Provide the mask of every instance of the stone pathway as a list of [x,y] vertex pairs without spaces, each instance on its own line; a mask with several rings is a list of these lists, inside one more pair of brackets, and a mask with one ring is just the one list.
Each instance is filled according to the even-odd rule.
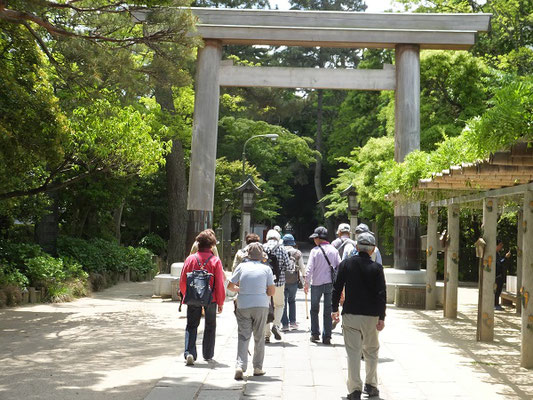
[[[340,399],[346,396],[346,357],[340,327],[333,333],[333,346],[309,343],[309,321],[305,317],[304,291],[298,293],[297,309],[301,330],[285,334],[282,342],[267,345],[264,367],[268,375],[261,377],[250,377],[240,383],[233,379],[237,340],[237,330],[231,302],[226,303],[224,311],[218,318],[215,363],[208,364],[202,360],[192,367],[185,367],[183,357],[185,313],[177,313],[178,303],[151,297],[151,283],[122,283],[105,291],[72,303],[32,305],[11,309],[0,310],[0,399],[58,400],[67,399],[159,400],[226,399],[314,399],[319,400]],[[459,316],[457,320],[442,319],[442,311],[423,311],[399,309],[389,305],[385,329],[380,336],[381,346],[378,370],[382,400],[461,399],[533,399],[533,371],[519,368],[520,347],[519,318],[511,311],[496,313],[495,343],[477,343],[475,339],[477,289],[459,288]]]
[[[462,288],[459,295],[463,302],[457,321],[443,320],[441,311],[423,311],[399,309],[389,306],[385,330],[380,334],[381,346],[378,371],[380,381],[381,399],[481,399],[533,399],[533,372],[519,368],[519,352],[518,317],[510,311],[497,314],[496,341],[490,344],[475,342],[475,302],[478,296],[475,289]],[[236,323],[227,309],[219,318],[216,355],[217,364],[208,364],[200,360],[194,367],[187,367],[181,358],[177,360],[168,376],[159,382],[145,400],[196,399],[317,399],[340,399],[346,396],[346,356],[340,327],[333,333],[332,346],[310,343],[309,320],[305,320],[305,305],[303,292],[299,291],[297,306],[301,329],[284,334],[283,341],[267,345],[264,367],[268,375],[262,377],[248,377],[245,381],[237,382],[233,378],[237,338]]]

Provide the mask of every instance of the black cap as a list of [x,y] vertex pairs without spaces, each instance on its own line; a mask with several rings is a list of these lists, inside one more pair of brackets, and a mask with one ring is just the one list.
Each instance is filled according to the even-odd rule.
[[312,239],[317,238],[317,237],[321,239],[327,239],[327,235],[328,233],[326,228],[321,226],[320,226],[315,229],[313,234],[308,238]]

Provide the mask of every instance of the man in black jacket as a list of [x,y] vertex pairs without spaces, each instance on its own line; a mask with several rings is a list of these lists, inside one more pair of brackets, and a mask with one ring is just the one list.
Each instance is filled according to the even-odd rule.
[[379,396],[379,391],[377,387],[377,370],[379,345],[378,334],[384,327],[384,323],[386,303],[386,289],[383,268],[380,264],[372,261],[370,257],[374,251],[376,243],[374,236],[370,233],[366,232],[359,235],[357,243],[357,248],[359,255],[348,258],[340,264],[332,295],[332,320],[339,320],[338,306],[342,291],[345,290],[345,298],[342,314],[342,325],[348,361],[348,376],[347,385],[349,393],[348,400],[357,400],[361,398],[363,386],[360,376],[360,367],[361,355],[364,355],[366,375],[364,390],[370,397]]

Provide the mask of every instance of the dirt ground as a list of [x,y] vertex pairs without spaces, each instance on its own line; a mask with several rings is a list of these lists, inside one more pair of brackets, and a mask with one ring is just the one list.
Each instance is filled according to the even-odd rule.
[[151,297],[153,288],[151,282],[121,283],[104,291],[71,303],[34,305],[0,310],[0,400],[25,399],[81,399],[112,399],[123,400],[143,399],[183,350],[183,335],[186,318],[184,313],[178,313],[178,303]]

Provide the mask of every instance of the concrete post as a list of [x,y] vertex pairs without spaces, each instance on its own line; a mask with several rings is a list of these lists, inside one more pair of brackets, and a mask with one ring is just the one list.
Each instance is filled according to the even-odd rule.
[[249,212],[243,211],[241,218],[241,234],[240,239],[241,237],[241,247],[244,247],[246,242],[245,240],[246,234],[247,236],[250,232],[251,226],[251,213]]
[[446,301],[444,308],[444,316],[447,318],[457,318],[457,304],[458,282],[459,247],[460,223],[460,212],[458,204],[453,204],[448,207],[448,236],[449,236],[447,256],[447,270]]
[[222,218],[222,226],[223,230],[222,243],[224,257],[223,262],[224,268],[231,271],[232,263],[231,238],[231,230],[232,214],[231,210],[227,207],[224,215]]
[[484,198],[483,207],[483,238],[486,244],[483,257],[483,276],[481,300],[481,313],[481,321],[478,325],[480,328],[478,337],[480,341],[489,342],[493,341],[494,337],[494,299],[495,295],[494,290],[495,278],[496,256],[497,221],[498,211],[498,202],[496,198]]
[[[395,103],[395,161],[402,162],[407,154],[412,151],[420,148],[420,69],[419,46],[410,44],[396,45],[396,80]],[[419,238],[420,203],[412,203],[404,205],[395,205],[394,217],[395,227],[394,236],[395,240],[394,247],[394,267],[403,270],[420,270],[420,236]]]
[[188,249],[193,242],[196,234],[204,229],[212,227],[214,196],[218,117],[219,107],[219,70],[222,53],[222,44],[218,41],[206,40],[204,48],[198,50],[194,116],[192,138],[188,198],[189,219],[187,237]]
[[533,294],[533,191],[527,191],[524,195],[523,220],[523,236],[522,247],[523,251],[522,260],[523,264],[521,293],[522,291],[522,315],[521,338],[521,366],[525,368],[533,368],[533,302],[531,298]]
[[521,314],[521,296],[520,289],[522,285],[523,257],[523,231],[523,209],[519,209],[517,217],[517,286],[516,284],[517,290],[516,314],[519,315]]
[[352,240],[355,240],[355,228],[357,227],[358,223],[358,218],[357,214],[350,214],[350,225],[351,231],[350,236]]
[[437,256],[438,240],[437,236],[438,216],[438,208],[434,206],[428,206],[428,213],[427,237],[426,258],[426,298],[425,309],[430,310],[436,309],[437,295],[436,287],[437,267]]
[[222,262],[222,263],[224,269],[224,263],[225,255],[223,243],[223,227],[219,226],[215,231],[215,235],[220,244],[217,246],[218,254],[219,252],[219,257]]

